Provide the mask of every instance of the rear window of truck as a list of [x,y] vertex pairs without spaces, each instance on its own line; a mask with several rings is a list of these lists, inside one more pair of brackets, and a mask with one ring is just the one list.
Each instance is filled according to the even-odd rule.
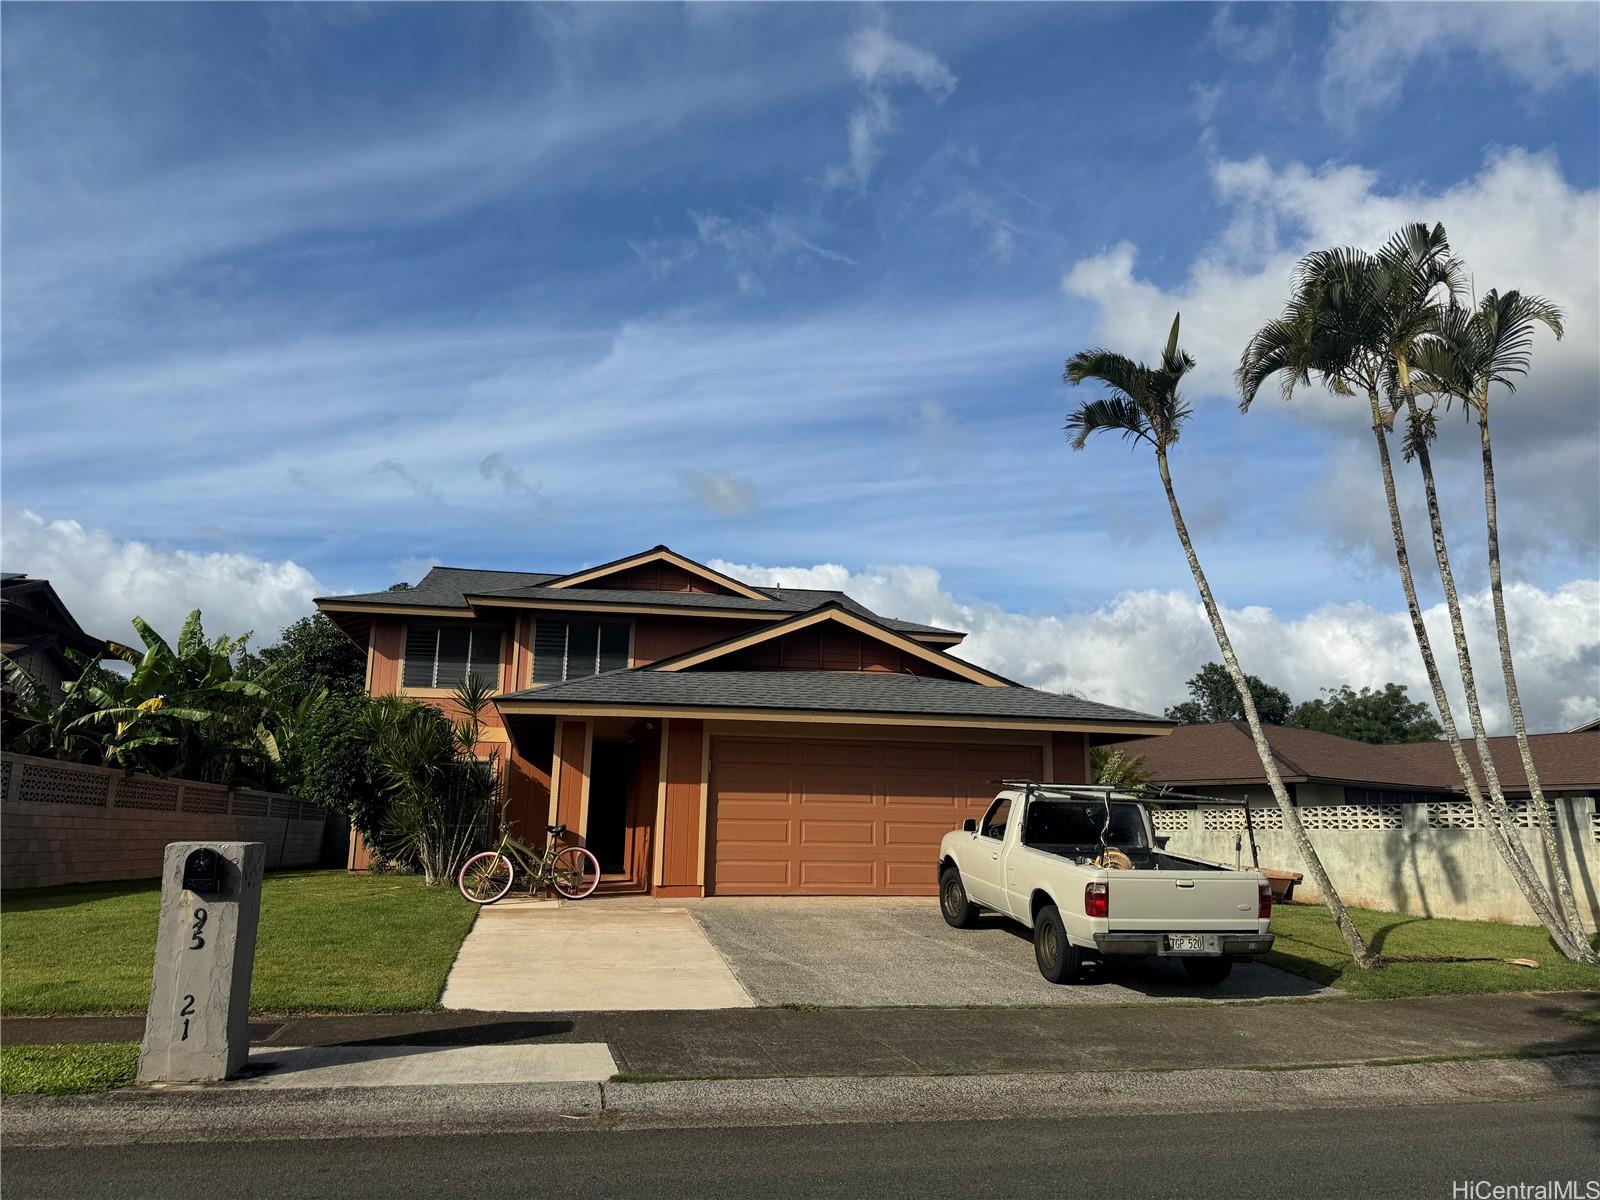
[[[1056,851],[1066,848],[1098,847],[1101,843],[1101,831],[1107,821],[1106,805],[1084,801],[1036,800],[1028,805],[1022,840],[1025,845]],[[1137,805],[1113,802],[1110,806],[1110,822],[1104,841],[1112,847],[1141,850],[1147,848],[1143,822]]]

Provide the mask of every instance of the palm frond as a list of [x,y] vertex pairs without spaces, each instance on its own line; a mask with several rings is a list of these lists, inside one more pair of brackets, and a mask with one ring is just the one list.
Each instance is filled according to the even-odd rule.
[[1121,396],[1110,396],[1082,404],[1070,413],[1065,426],[1068,443],[1073,450],[1082,450],[1091,434],[1102,432],[1114,432],[1129,440],[1156,442],[1143,411],[1132,400]]

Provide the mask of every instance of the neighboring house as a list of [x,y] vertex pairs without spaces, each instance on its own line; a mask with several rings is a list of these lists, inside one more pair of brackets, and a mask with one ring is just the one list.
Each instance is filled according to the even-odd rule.
[[76,678],[80,670],[65,654],[71,649],[97,660],[105,654],[105,643],[85,633],[46,579],[34,579],[22,573],[0,574],[0,651],[30,673],[56,700],[62,696],[62,684]]
[[497,718],[479,754],[500,753],[506,766],[510,816],[523,838],[541,840],[546,823],[563,823],[600,858],[608,886],[676,896],[711,894],[932,894],[938,839],[968,816],[978,816],[1003,777],[1084,782],[1090,742],[1168,730],[1171,724],[1146,714],[1026,688],[949,654],[964,633],[879,616],[840,592],[748,585],[661,547],[567,575],[435,567],[418,585],[371,594],[321,598],[317,605],[368,653],[368,690],[419,696],[450,710],[449,689],[479,671],[497,693]]
[[[1264,729],[1282,778],[1297,802],[1366,804],[1440,801],[1465,797],[1452,753],[1446,741],[1375,745],[1310,730],[1268,725]],[[1271,801],[1264,774],[1247,726],[1242,721],[1180,726],[1161,739],[1139,739],[1114,744],[1127,758],[1138,759],[1149,773],[1151,782],[1236,799],[1248,794],[1256,800]],[[1549,795],[1591,794],[1600,787],[1600,732],[1530,734],[1530,746],[1544,791]],[[1507,797],[1526,797],[1529,793],[1514,737],[1490,737],[1490,754]],[[1483,778],[1475,746],[1466,744],[1467,756],[1482,784]]]

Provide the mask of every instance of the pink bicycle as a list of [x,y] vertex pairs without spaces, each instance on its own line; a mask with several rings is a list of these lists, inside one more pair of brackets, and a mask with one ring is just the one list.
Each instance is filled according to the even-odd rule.
[[464,897],[475,904],[486,905],[500,900],[512,890],[519,866],[526,879],[526,890],[530,895],[549,886],[564,898],[576,900],[587,897],[595,891],[600,879],[600,865],[593,854],[581,847],[558,848],[558,842],[567,832],[565,825],[546,826],[549,837],[544,851],[535,851],[503,831],[499,845],[494,850],[482,852],[468,859],[458,875],[458,887]]

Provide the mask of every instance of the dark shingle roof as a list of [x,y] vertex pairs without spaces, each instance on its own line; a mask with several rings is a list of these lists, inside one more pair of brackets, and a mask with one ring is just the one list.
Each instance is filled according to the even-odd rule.
[[841,593],[790,589],[760,589],[783,593],[765,601],[738,596],[702,593],[573,587],[555,588],[533,586],[500,590],[492,593],[468,593],[499,598],[547,601],[574,601],[597,604],[644,604],[709,610],[713,609],[744,612],[771,612],[775,614],[796,614],[810,611],[832,601],[901,633],[951,633],[955,632],[921,624],[879,617]]
[[324,600],[356,603],[468,608],[466,596],[489,596],[535,600],[567,600],[588,603],[640,604],[783,614],[805,612],[833,601],[852,611],[873,619],[900,633],[959,635],[959,631],[879,616],[842,592],[813,589],[757,587],[771,599],[757,600],[734,595],[573,587],[555,589],[542,586],[562,576],[546,573],[478,570],[435,566],[416,586],[406,589],[319,598]]
[[[1419,790],[1460,791],[1461,780],[1447,742],[1438,741],[1391,745],[1374,745],[1311,730],[1266,725],[1265,732],[1284,779],[1294,781],[1325,781]],[[1262,784],[1266,780],[1247,728],[1241,721],[1180,726],[1166,737],[1116,743],[1126,757],[1140,759],[1154,782],[1183,786]],[[1600,784],[1600,733],[1530,735],[1530,745],[1543,788],[1552,791],[1589,788]],[[1503,787],[1512,792],[1528,790],[1513,737],[1489,738],[1490,751]],[[1482,773],[1474,746],[1466,746],[1467,757],[1482,783]]]
[[992,687],[974,683],[886,673],[807,671],[723,671],[711,670],[667,672],[641,668],[611,672],[555,685],[508,694],[501,699],[558,705],[617,704],[671,707],[802,710],[921,716],[952,716],[1022,720],[1071,721],[1165,725],[1161,718],[1087,700],[1018,687]]
[[320,600],[408,605],[467,608],[465,596],[471,594],[486,594],[546,583],[560,577],[551,573],[481,570],[438,566],[431,569],[419,583],[409,588],[368,593],[321,597]]

